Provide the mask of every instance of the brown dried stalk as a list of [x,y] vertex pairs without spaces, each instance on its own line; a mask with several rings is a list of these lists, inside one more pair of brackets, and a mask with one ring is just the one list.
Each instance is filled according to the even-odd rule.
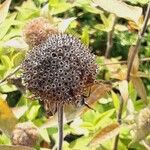
[[135,57],[138,52],[141,45],[141,42],[144,36],[145,30],[146,32],[147,25],[150,15],[150,3],[149,3],[146,13],[146,14],[142,28],[140,32],[139,33],[139,34],[136,44],[133,49],[132,51],[133,51],[131,55],[131,59],[129,60],[128,65],[127,78],[126,76],[128,82],[130,79],[130,74],[134,60]]
[[114,18],[112,27],[111,32],[110,30],[107,34],[107,45],[105,54],[105,58],[109,58],[111,49],[113,46],[113,36],[116,22],[117,19],[115,19],[118,17],[114,16],[115,18]]

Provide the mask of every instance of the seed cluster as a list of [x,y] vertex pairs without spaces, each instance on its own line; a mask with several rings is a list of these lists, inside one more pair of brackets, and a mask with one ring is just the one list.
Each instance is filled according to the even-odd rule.
[[136,127],[134,131],[135,131],[135,135],[133,139],[133,141],[139,141],[144,139],[149,135],[150,131],[150,108],[146,107],[147,108],[142,109],[139,113],[136,119]]
[[27,57],[22,65],[23,71],[24,69],[23,77],[26,87],[37,97],[41,99],[45,106],[46,111],[52,111],[54,105],[70,103],[74,104],[78,103],[81,99],[82,91],[91,84],[93,84],[96,75],[96,71],[97,67],[94,63],[94,55],[90,53],[89,49],[84,45],[80,41],[80,40],[76,38],[71,35],[58,33],[60,34],[54,34],[49,37],[46,41],[35,47],[29,52]]
[[37,141],[38,143],[39,135],[37,127],[35,127],[32,123],[28,122],[24,122],[26,123],[21,123],[17,124],[15,128],[12,133],[12,137],[11,140],[13,145],[31,146],[31,147],[36,145]]
[[149,130],[150,132],[150,108],[146,108],[148,107],[144,108],[145,109],[141,110],[138,116],[138,121],[137,122],[138,128],[143,128],[143,129],[147,128],[147,132]]
[[34,19],[25,26],[23,32],[23,36],[26,42],[29,46],[31,48],[38,45],[47,39],[49,35],[54,34],[52,33],[57,33],[58,31],[50,24],[48,20],[42,17],[41,17]]

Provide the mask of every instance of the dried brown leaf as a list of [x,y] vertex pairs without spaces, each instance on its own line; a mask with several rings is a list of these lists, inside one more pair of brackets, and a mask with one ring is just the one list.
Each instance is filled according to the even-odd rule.
[[138,94],[141,98],[141,99],[145,100],[144,101],[146,105],[148,103],[146,90],[142,80],[140,77],[132,77],[131,75],[131,79],[134,86]]
[[[136,74],[138,73],[139,67],[139,58],[137,53],[135,56],[131,70],[131,74],[135,75]],[[132,62],[131,58],[132,54],[134,51],[135,46],[131,46],[129,49],[128,59],[127,63],[128,61],[127,66],[128,66],[130,62],[131,60]]]
[[91,146],[95,145],[96,143],[96,145],[102,143],[102,142],[111,138],[117,135],[119,132],[120,127],[118,123],[115,123],[111,124],[100,130],[94,137],[89,144]]
[[140,17],[137,23],[136,23],[133,21],[129,20],[128,22],[128,26],[129,30],[133,31],[140,30],[142,27],[144,19],[144,16],[143,15],[141,16]]
[[[91,88],[91,93],[89,97],[88,99],[87,97],[87,102],[89,106],[93,106],[97,101],[97,100],[101,98],[106,94],[108,93],[106,92],[109,92],[112,88],[111,84],[109,83],[105,83],[102,81],[97,82],[95,85],[94,84]],[[81,108],[80,115],[81,115],[85,113],[85,112],[89,110],[89,108],[85,107],[84,106],[82,110]]]

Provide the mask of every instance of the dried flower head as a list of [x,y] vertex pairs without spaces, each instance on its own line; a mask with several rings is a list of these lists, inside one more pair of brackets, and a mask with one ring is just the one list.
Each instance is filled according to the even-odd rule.
[[[61,104],[65,104],[69,103],[76,104],[82,99],[82,95],[85,88],[94,83],[97,67],[94,63],[94,59],[95,59],[94,55],[90,53],[89,49],[84,45],[83,45],[79,39],[67,34],[60,33],[56,33],[48,34],[48,35],[46,40],[42,40],[41,44],[36,44],[32,40],[30,42],[38,46],[34,46],[32,50],[28,54],[22,65],[24,82],[28,90],[32,92],[36,96],[34,97],[39,97],[43,104],[48,114],[51,110],[52,114],[56,109],[57,105]],[[40,34],[36,34],[38,40]],[[40,29],[44,31],[46,29]],[[26,32],[27,36],[28,34],[27,30]]]
[[143,109],[139,112],[139,113],[137,117],[136,124],[134,139],[133,140],[134,142],[137,141],[145,139],[149,134],[150,132],[150,108],[145,108]]
[[48,20],[42,17],[40,17],[35,19],[34,19],[26,25],[23,32],[23,36],[26,42],[30,47],[34,47],[34,46],[38,45],[47,39],[49,35],[54,34],[52,33],[57,33],[57,31],[54,27],[54,26],[50,24]]
[[32,123],[28,122],[24,122],[26,123],[21,123],[17,124],[14,130],[13,131],[11,141],[12,139],[12,144],[15,145],[29,146],[32,147],[36,145],[39,138],[39,135],[37,127],[35,127]]

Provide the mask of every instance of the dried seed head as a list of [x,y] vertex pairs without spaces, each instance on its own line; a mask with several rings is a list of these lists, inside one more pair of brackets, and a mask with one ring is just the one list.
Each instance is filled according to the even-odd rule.
[[[91,84],[93,84],[95,79],[97,66],[94,63],[94,55],[90,53],[89,49],[80,42],[80,40],[70,35],[64,34],[58,33],[60,34],[54,34],[49,36],[47,40],[39,45],[34,47],[28,54],[22,65],[23,70],[24,70],[23,74],[23,78],[26,85],[27,89],[32,92],[35,96],[40,97],[44,104],[47,111],[54,109],[53,106],[61,103],[63,104],[72,102],[71,103],[75,104],[79,100],[78,97],[80,97],[83,92],[84,88],[85,88]],[[57,43],[61,42],[62,44],[61,46]],[[61,56],[61,61],[60,59]]]
[[32,147],[36,145],[39,138],[39,135],[38,130],[33,124],[29,122],[24,122],[26,123],[21,123],[17,124],[14,130],[13,131],[11,141],[12,139],[12,144],[15,145],[29,146]]
[[150,132],[150,108],[145,108],[141,110],[137,117],[136,124],[135,134],[134,137],[133,141],[137,141],[142,140],[148,136]]
[[40,18],[37,18],[28,23],[25,27],[23,34],[23,36],[26,42],[30,47],[34,47],[34,46],[38,45],[47,39],[47,38],[50,34],[57,33],[57,30],[50,24],[48,20],[42,17],[38,17]]
[[149,131],[150,131],[150,109],[149,108],[145,108],[141,110],[138,116],[138,119],[137,124],[138,128],[148,129],[146,130]]

